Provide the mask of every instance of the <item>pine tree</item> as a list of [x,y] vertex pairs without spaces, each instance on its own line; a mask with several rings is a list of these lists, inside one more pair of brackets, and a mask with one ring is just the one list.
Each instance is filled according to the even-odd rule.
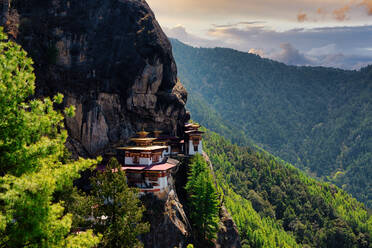
[[[33,72],[32,61],[20,46],[12,42],[8,42],[6,37],[1,28],[0,33],[0,247],[93,247],[99,242],[99,238],[90,231],[78,234],[70,234],[71,222],[71,214],[65,213],[62,202],[55,201],[54,195],[66,187],[72,187],[73,181],[80,176],[79,172],[89,168],[94,165],[96,161],[82,159],[70,162],[62,162],[66,154],[65,144],[67,137],[67,132],[64,127],[62,114],[54,110],[53,105],[62,103],[63,96],[59,94],[52,99],[48,98],[41,100],[26,100],[34,94],[35,84],[35,76]],[[73,108],[68,108],[64,112],[69,115],[73,115]]]
[[218,231],[219,217],[219,204],[217,192],[212,177],[205,161],[201,155],[197,155],[192,159],[191,170],[186,187],[186,189],[190,197],[189,205],[191,221],[200,243],[204,243],[215,238]]
[[138,189],[128,188],[127,181],[125,172],[121,170],[121,166],[116,159],[112,159],[103,172],[97,172],[97,176],[91,179],[93,187],[93,194],[95,198],[96,206],[94,213],[95,219],[102,219],[96,226],[96,230],[103,233],[102,246],[105,247],[126,247],[130,248],[137,247],[142,247],[141,242],[136,238],[140,235],[149,231],[149,223],[142,223],[142,217],[145,210],[138,196]]

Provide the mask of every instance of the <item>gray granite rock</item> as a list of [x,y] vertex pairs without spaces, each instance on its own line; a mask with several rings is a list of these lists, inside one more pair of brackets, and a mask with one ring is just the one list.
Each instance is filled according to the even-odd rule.
[[112,146],[125,144],[132,135],[143,127],[150,130],[157,128],[174,135],[181,134],[183,124],[189,117],[185,109],[187,93],[181,84],[177,82],[177,71],[170,43],[155,19],[154,15],[145,1],[140,0],[28,0],[28,1],[12,0],[10,6],[3,1],[2,12],[5,19],[5,28],[12,38],[22,45],[34,60],[37,79],[36,96],[51,96],[58,92],[65,94],[64,105],[76,105],[76,116],[72,119],[67,119],[66,123],[70,136],[91,156],[101,155]]

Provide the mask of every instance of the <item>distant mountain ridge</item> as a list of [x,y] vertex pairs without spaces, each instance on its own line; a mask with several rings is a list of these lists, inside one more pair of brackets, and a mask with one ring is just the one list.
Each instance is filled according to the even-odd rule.
[[276,155],[317,176],[335,183],[371,207],[372,202],[372,65],[359,71],[349,71],[331,68],[290,66],[254,55],[223,48],[195,48],[184,44],[176,40],[171,40],[180,78],[190,94],[188,107],[193,114],[193,119],[239,144],[253,142]]

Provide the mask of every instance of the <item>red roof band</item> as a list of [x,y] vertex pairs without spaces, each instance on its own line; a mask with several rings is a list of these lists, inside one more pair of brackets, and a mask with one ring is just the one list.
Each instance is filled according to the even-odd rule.
[[177,166],[177,164],[168,163],[168,162],[166,163],[153,165],[147,166],[126,166],[122,167],[122,170],[128,170],[143,171],[141,170],[148,171],[165,171],[173,168]]

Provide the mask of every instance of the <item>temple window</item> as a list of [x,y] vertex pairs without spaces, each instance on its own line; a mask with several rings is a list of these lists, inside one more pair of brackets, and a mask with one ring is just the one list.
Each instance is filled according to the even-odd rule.
[[198,150],[198,146],[196,145],[194,145],[194,151],[197,152]]

